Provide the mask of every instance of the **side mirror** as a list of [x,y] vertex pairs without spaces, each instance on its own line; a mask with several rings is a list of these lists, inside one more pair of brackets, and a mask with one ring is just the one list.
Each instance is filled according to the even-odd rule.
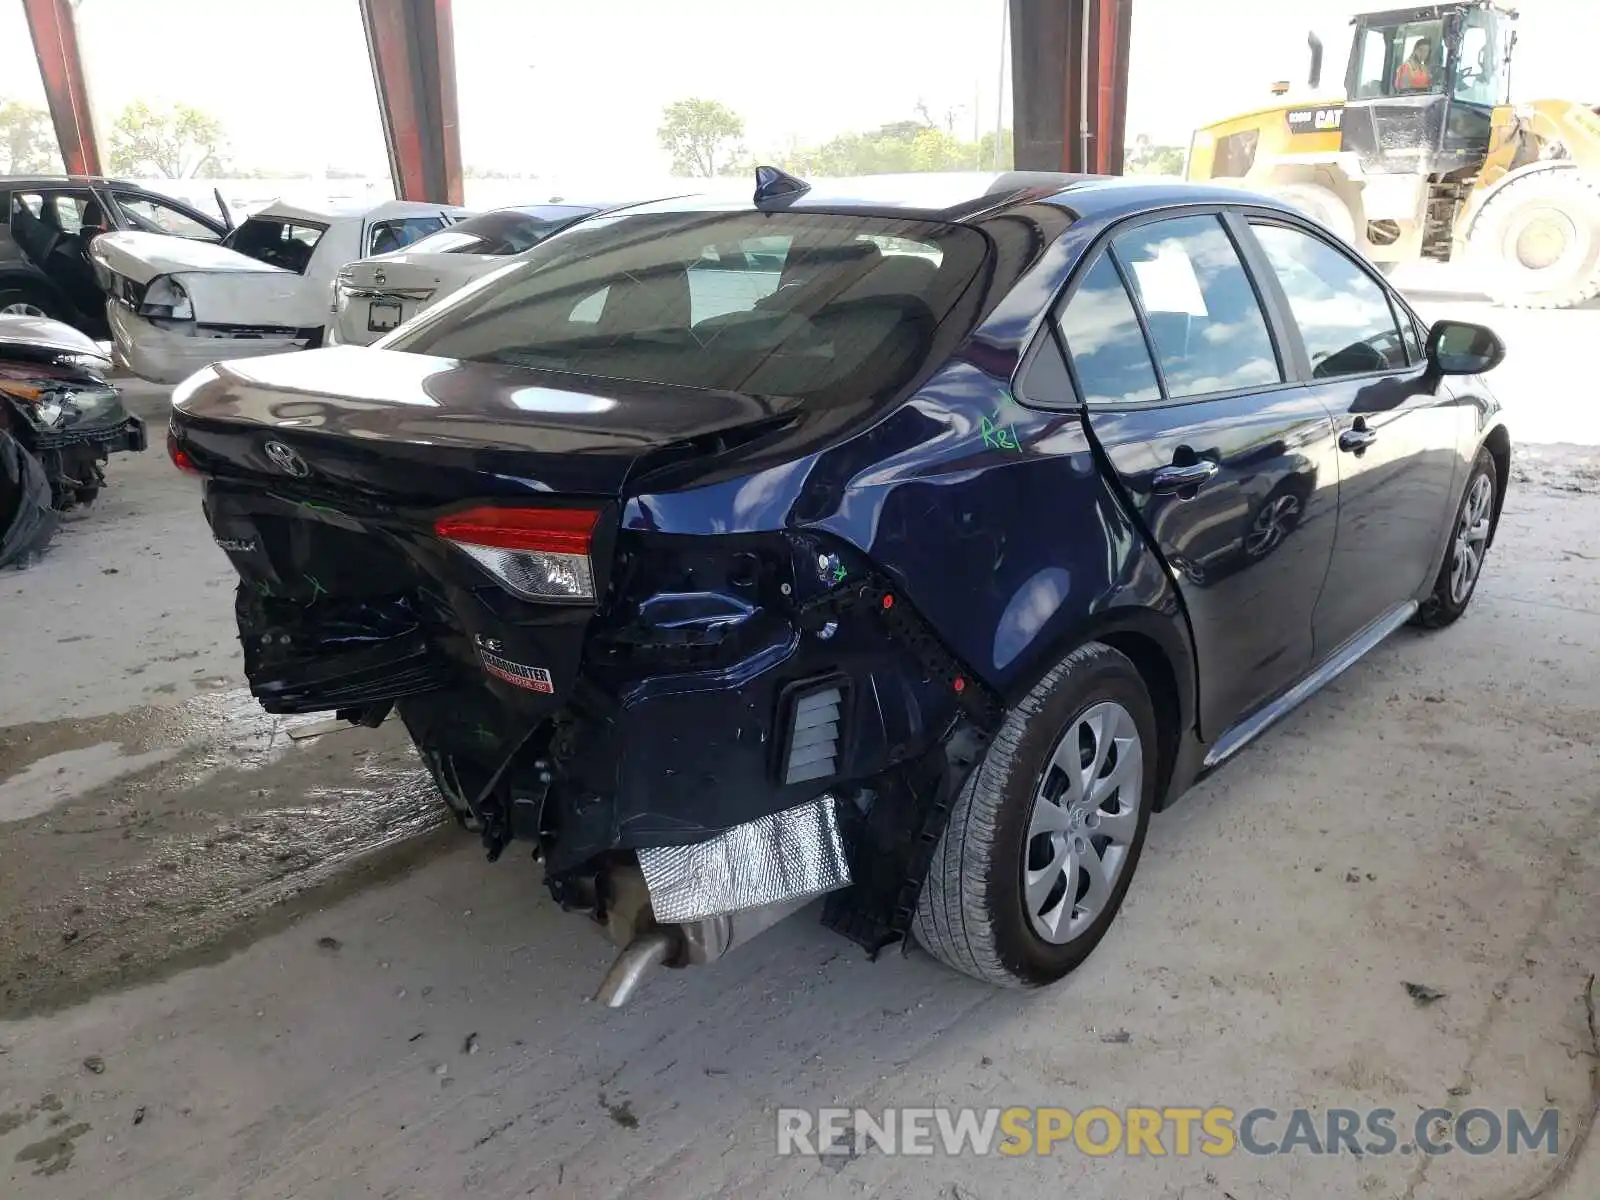
[[1484,326],[1456,320],[1441,320],[1431,327],[1426,348],[1427,358],[1433,371],[1441,375],[1464,375],[1485,373],[1498,365],[1505,357],[1505,345],[1494,331]]
[[1320,87],[1321,81],[1323,58],[1323,43],[1319,36],[1313,31],[1308,34],[1308,44],[1310,51],[1310,68],[1308,80],[1309,87],[1314,89]]

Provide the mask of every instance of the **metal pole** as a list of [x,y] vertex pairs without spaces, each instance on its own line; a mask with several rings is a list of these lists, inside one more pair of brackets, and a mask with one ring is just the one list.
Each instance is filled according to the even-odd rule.
[[1008,29],[1010,5],[1009,0],[1001,0],[1001,31],[999,61],[997,74],[995,143],[994,152],[994,169],[998,171],[1002,170],[1003,152],[1003,130],[1005,79],[1005,67],[1009,33]]
[[1080,53],[1078,63],[1081,90],[1079,114],[1080,136],[1080,151],[1079,170],[1087,172],[1092,169],[1089,114],[1091,62],[1091,36],[1093,0],[1082,0],[1082,20]]

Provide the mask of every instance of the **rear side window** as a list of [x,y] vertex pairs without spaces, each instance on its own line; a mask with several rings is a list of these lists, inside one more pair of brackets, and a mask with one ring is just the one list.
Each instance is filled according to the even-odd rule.
[[325,226],[270,217],[252,217],[243,222],[222,243],[239,253],[271,265],[300,273],[305,271],[314,249],[326,231]]
[[1117,404],[1159,401],[1160,388],[1136,314],[1111,257],[1103,254],[1084,276],[1057,319],[1074,368],[1081,397],[1085,402]]
[[592,375],[773,395],[839,399],[878,395],[905,384],[927,362],[942,326],[985,261],[987,242],[971,228],[919,220],[826,214],[674,212],[596,218],[530,251],[493,285],[447,300],[383,343],[386,348]]
[[1330,378],[1407,366],[1407,350],[1384,289],[1345,253],[1300,230],[1275,224],[1252,224],[1252,228],[1283,289],[1305,345],[1314,378]]
[[1115,252],[1129,270],[1138,301],[1146,316],[1170,397],[1180,398],[1277,384],[1283,379],[1259,299],[1230,239],[1217,216],[1175,218],[1137,227],[1114,239]]
[[380,254],[398,251],[443,228],[446,222],[442,216],[423,216],[393,219],[375,222],[368,231],[367,254]]
[[115,196],[116,201],[131,227],[141,231],[167,234],[198,240],[217,240],[217,234],[206,226],[173,206],[152,198],[119,192]]

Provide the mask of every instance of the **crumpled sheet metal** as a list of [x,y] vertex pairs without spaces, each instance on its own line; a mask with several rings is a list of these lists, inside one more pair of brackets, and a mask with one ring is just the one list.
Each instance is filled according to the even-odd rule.
[[821,894],[850,884],[851,879],[845,847],[839,830],[834,797],[826,793],[815,800],[733,828],[705,842],[692,845],[641,849],[636,853],[647,884],[656,921],[663,923],[689,922],[724,913]]

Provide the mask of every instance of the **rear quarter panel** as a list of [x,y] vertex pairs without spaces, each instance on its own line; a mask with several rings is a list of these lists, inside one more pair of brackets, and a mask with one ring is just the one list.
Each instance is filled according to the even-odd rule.
[[[1179,679],[1190,678],[1187,631],[1172,581],[1106,480],[1078,413],[1032,409],[1012,392],[1012,381],[1054,298],[1104,222],[1082,222],[1032,248],[1028,268],[1016,274],[963,347],[909,397],[871,426],[818,451],[703,487],[639,495],[625,509],[624,526],[658,531],[734,533],[789,528],[828,534],[859,550],[907,597],[967,668],[1013,704],[1077,641],[1121,620],[1154,627]],[[1022,224],[1014,216],[1000,243]]]

